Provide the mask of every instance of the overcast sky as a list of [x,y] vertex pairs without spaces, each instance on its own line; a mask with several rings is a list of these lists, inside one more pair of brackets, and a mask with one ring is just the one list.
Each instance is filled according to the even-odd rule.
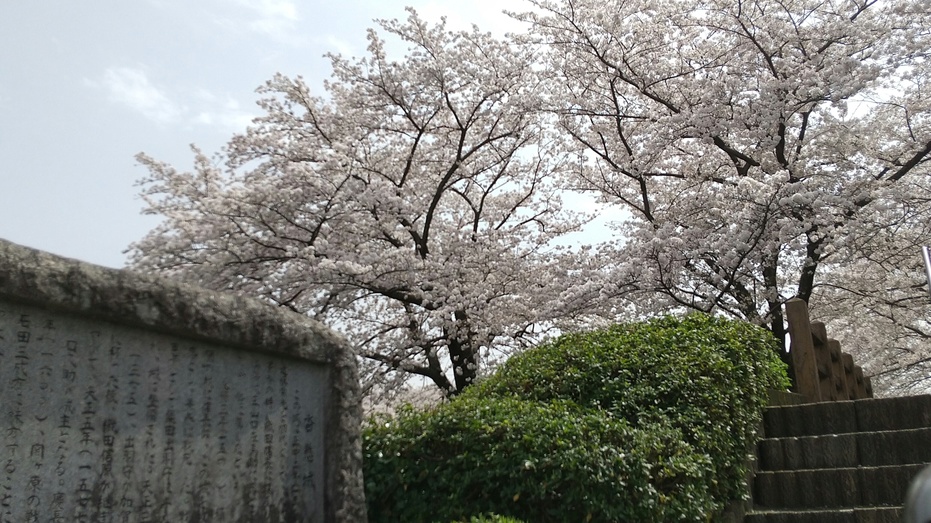
[[404,5],[411,5],[428,21],[445,15],[454,29],[476,23],[480,28],[498,33],[521,27],[501,13],[502,9],[523,10],[522,0],[419,1],[411,0],[98,0],[90,3],[71,0],[7,0],[0,5],[0,239],[107,266],[123,267],[126,247],[154,226],[156,218],[141,216],[142,205],[135,182],[147,173],[133,158],[140,151],[185,170],[192,165],[191,142],[212,154],[235,132],[242,130],[257,114],[255,89],[278,72],[302,76],[317,87],[329,74],[328,51],[361,57],[365,50],[365,32],[375,18],[405,18]]

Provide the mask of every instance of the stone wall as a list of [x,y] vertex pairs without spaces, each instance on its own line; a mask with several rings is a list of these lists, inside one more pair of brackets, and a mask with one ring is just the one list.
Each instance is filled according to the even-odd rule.
[[0,241],[0,521],[176,522],[365,521],[359,427],[361,415],[355,357],[344,341],[323,326],[297,314],[234,295],[208,291],[126,271],[106,269]]

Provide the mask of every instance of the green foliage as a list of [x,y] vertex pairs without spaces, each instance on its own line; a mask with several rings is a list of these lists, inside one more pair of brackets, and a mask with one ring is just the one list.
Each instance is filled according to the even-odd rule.
[[712,519],[728,500],[743,497],[747,451],[753,443],[768,388],[786,388],[787,380],[771,334],[749,324],[692,314],[684,318],[664,318],[640,324],[620,325],[601,331],[569,335],[511,358],[496,374],[449,403],[429,411],[403,410],[395,418],[376,421],[365,432],[364,452],[366,491],[371,521],[464,521],[473,514],[494,513],[536,522],[559,521],[627,522],[698,521]]
[[663,419],[682,432],[686,441],[712,459],[713,495],[721,501],[740,498],[744,493],[747,450],[754,444],[762,410],[767,400],[767,389],[785,389],[789,385],[784,365],[777,356],[778,344],[769,332],[744,322],[693,314],[683,318],[667,317],[643,323],[618,325],[602,331],[566,335],[552,343],[512,358],[493,376],[471,392],[485,396],[515,395],[542,401],[565,398],[586,407],[605,410],[635,426]]
[[460,522],[463,523],[524,523],[517,519],[512,518],[504,516],[500,516],[492,514],[492,515],[473,516],[468,522]]
[[438,521],[463,520],[471,514],[491,512],[537,522],[592,521],[664,521],[668,515],[682,513],[697,514],[711,502],[703,486],[712,478],[707,477],[708,460],[683,443],[681,433],[662,424],[638,429],[604,411],[585,409],[569,401],[537,402],[512,397],[482,398],[471,394],[431,411],[404,410],[389,423],[382,422],[366,430],[364,455],[367,500],[371,522]]

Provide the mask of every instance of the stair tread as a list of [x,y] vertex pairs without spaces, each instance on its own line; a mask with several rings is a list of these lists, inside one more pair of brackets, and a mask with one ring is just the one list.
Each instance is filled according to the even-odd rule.
[[759,441],[757,469],[753,483],[753,503],[747,515],[747,523],[887,523],[900,521],[906,491],[912,480],[931,460],[931,413],[931,395],[775,406],[767,408],[764,417],[764,437]]
[[899,505],[898,507],[883,507],[844,509],[784,510],[754,510],[747,513],[744,520],[750,523],[883,523],[900,523],[904,509]]
[[768,407],[764,413],[764,431],[768,437],[785,437],[815,435],[842,434],[861,432],[931,427],[931,395],[920,395],[891,398],[880,398],[775,406]]
[[927,464],[844,467],[829,469],[812,469],[773,471],[758,471],[754,479],[754,509],[797,509],[875,507],[902,505],[909,483]]
[[819,434],[799,436],[765,437],[760,440],[761,442],[765,441],[786,440],[811,440],[837,438],[847,436],[851,436],[865,434],[912,433],[931,432],[931,427],[918,427],[916,428],[884,430],[864,431],[859,431],[850,433],[834,434]]
[[902,464],[867,466],[862,465],[845,467],[813,468],[792,469],[778,470],[760,470],[756,472],[757,475],[766,474],[813,473],[825,473],[833,471],[845,471],[874,470],[878,471],[885,470],[897,470],[905,468],[916,468],[920,470],[926,466],[931,465],[931,461],[926,462]]
[[752,510],[746,513],[748,515],[788,514],[809,515],[813,515],[829,513],[849,513],[871,511],[895,512],[903,509],[902,504],[895,506],[862,507],[844,508],[827,508],[805,509],[774,509]]

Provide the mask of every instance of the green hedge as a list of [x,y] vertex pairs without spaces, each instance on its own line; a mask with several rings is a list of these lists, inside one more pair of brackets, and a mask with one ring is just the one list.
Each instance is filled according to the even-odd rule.
[[[370,522],[447,521],[461,520],[475,514],[491,512],[537,522],[596,521],[664,521],[667,514],[699,514],[710,502],[704,488],[709,461],[684,444],[680,432],[660,425],[637,429],[603,411],[585,409],[567,401],[538,402],[509,397],[489,399],[473,395],[462,397],[433,411],[404,410],[390,422],[367,429],[364,448],[366,491]],[[680,506],[679,500],[690,498],[690,506]]]
[[456,523],[524,523],[519,520],[513,518],[491,514],[492,515],[488,515],[474,516],[467,521],[464,520]]
[[786,389],[789,385],[785,367],[777,355],[778,344],[770,332],[745,322],[692,314],[683,318],[666,317],[642,323],[618,325],[602,331],[566,335],[553,342],[510,359],[495,374],[471,392],[483,396],[515,395],[542,401],[565,398],[585,407],[605,410],[635,426],[662,419],[683,432],[685,440],[712,459],[713,495],[723,502],[743,497],[747,452],[754,444],[768,389]]
[[422,521],[465,521],[478,514],[494,513],[533,522],[564,521],[625,522],[702,521],[712,519],[728,501],[744,495],[745,459],[766,400],[766,389],[786,387],[785,371],[774,350],[776,344],[768,332],[743,323],[695,315],[680,319],[670,318],[565,336],[510,359],[496,374],[450,402],[428,411],[403,410],[394,418],[373,421],[364,433],[364,466],[367,500],[371,522]]

